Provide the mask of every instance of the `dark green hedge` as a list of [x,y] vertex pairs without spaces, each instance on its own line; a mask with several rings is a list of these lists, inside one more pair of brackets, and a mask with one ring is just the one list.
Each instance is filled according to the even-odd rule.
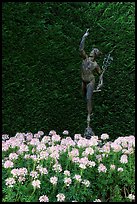
[[[104,75],[104,85],[101,93],[94,94],[94,116],[92,120],[92,127],[97,136],[106,131],[113,138],[124,135],[134,134],[135,124],[135,81],[134,77],[135,61],[135,4],[130,2],[101,2],[97,3],[89,2],[65,2],[61,3],[57,2],[25,2],[27,3],[19,2],[6,2],[2,4],[2,71],[2,132],[13,135],[17,132],[35,132],[42,130],[46,133],[53,129],[60,133],[65,129],[69,130],[71,135],[78,133],[83,134],[86,124],[86,119],[87,115],[86,106],[81,93],[81,84],[80,71],[81,59],[79,55],[79,44],[82,36],[88,27],[90,30],[90,34],[85,44],[85,49],[88,54],[93,46],[98,47],[105,54],[114,48],[113,55],[114,61]],[[104,56],[98,60],[101,67]]]

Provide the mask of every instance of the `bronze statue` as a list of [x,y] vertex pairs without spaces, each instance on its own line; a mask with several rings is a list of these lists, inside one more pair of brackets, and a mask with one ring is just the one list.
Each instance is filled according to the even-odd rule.
[[[84,45],[86,37],[89,35],[89,30],[88,28],[85,34],[84,34],[80,43],[80,44],[79,48],[80,54],[83,60],[82,61],[81,73],[82,81],[82,92],[84,96],[85,98],[86,96],[87,106],[88,115],[87,118],[87,126],[86,131],[88,134],[93,135],[93,133],[91,128],[90,127],[90,117],[92,113],[92,100],[93,92],[98,91],[100,91],[100,87],[102,86],[102,81],[100,81],[99,86],[98,84],[96,91],[95,88],[95,75],[94,77],[95,71],[101,77],[102,70],[101,70],[99,65],[97,64],[96,59],[98,56],[102,54],[103,53],[98,50],[100,49],[94,48],[92,49],[89,55],[87,55],[84,49]],[[89,132],[92,132],[91,134]]]

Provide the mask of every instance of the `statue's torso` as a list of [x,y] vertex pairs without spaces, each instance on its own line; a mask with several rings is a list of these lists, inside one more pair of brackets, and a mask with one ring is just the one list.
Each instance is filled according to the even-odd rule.
[[84,60],[83,61],[81,70],[82,72],[82,80],[86,82],[91,82],[89,81],[95,80],[95,75],[94,77],[95,71],[96,66],[97,68],[97,62],[96,61],[92,61],[88,58]]

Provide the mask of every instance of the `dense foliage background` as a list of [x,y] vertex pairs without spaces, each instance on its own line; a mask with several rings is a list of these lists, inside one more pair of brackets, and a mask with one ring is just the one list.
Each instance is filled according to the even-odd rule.
[[[104,79],[104,85],[101,93],[94,93],[94,116],[92,120],[92,127],[97,136],[106,131],[112,139],[124,135],[134,134],[135,124],[135,75],[134,71],[135,67],[135,3],[131,2],[101,2],[97,3],[93,2],[65,2],[61,3],[57,2],[18,2],[5,2],[2,6],[2,36],[3,58],[2,62],[3,66],[2,73],[2,132],[13,135],[17,132],[36,132],[40,130],[46,131],[55,130],[59,133],[65,129],[69,130],[72,136],[75,133],[83,133],[86,127],[86,121],[87,115],[86,104],[82,97],[81,88],[80,66],[82,61],[79,55],[79,46],[81,39],[87,28],[90,28],[90,34],[87,39],[85,45],[85,50],[89,53],[92,47],[96,46],[105,54],[114,48],[113,55],[114,60],[109,69],[105,72]],[[101,67],[103,61],[104,55],[98,61]],[[98,77],[96,81],[98,84]]]

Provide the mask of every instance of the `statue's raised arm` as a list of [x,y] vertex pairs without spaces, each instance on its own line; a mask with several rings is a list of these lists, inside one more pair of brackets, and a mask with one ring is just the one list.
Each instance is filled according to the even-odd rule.
[[83,36],[81,41],[80,44],[79,48],[80,54],[84,60],[87,56],[86,53],[84,49],[85,39],[89,34],[89,29],[87,29],[87,30]]

